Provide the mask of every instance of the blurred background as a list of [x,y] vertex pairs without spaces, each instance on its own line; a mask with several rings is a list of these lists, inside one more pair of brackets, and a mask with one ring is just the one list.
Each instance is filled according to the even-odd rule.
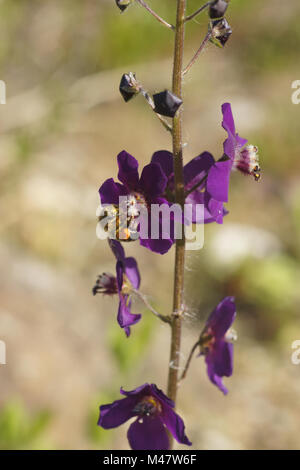
[[[129,341],[116,323],[117,299],[93,297],[91,291],[97,275],[105,271],[114,272],[114,260],[105,243],[95,239],[98,187],[107,177],[117,177],[116,155],[124,148],[145,165],[155,150],[170,149],[170,138],[140,97],[125,105],[117,90],[123,72],[133,71],[151,93],[170,88],[173,36],[137,4],[121,15],[113,0],[0,0],[0,77],[7,85],[7,105],[0,105],[0,229],[1,233],[0,312],[0,339],[6,343],[7,365],[0,365],[0,448],[5,449],[127,449],[126,426],[110,431],[103,431],[96,426],[99,405],[119,398],[119,386],[129,390],[147,381],[165,389],[169,354],[169,328],[155,320],[142,304],[135,303],[134,311],[143,313],[143,320],[132,329]],[[205,226],[205,249],[187,254],[186,279],[186,302],[189,313],[185,323],[182,357],[183,362],[209,313],[226,294],[235,295],[238,309],[234,376],[224,381],[230,392],[225,398],[207,379],[203,358],[195,360],[179,396],[178,409],[184,418],[194,449],[299,449],[300,391],[300,367],[291,363],[292,342],[300,338],[300,188],[299,127],[300,105],[291,104],[292,82],[300,78],[299,61],[300,39],[298,0],[232,0],[227,15],[234,33],[223,50],[210,44],[185,80],[185,158],[186,162],[206,149],[220,158],[225,134],[221,126],[221,104],[228,100],[232,104],[238,132],[259,148],[263,175],[261,183],[237,173],[231,179],[229,211],[223,225]],[[161,313],[170,313],[174,249],[162,258],[133,243],[126,245],[126,254],[137,256],[142,276],[142,290]],[[188,25],[185,61],[189,60],[206,33],[208,20],[205,12]],[[175,0],[149,0],[149,4],[170,22],[174,21]],[[188,13],[192,12],[202,4],[197,0],[188,0]]]

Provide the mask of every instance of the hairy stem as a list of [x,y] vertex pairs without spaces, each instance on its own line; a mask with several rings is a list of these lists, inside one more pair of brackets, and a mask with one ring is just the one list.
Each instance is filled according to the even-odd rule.
[[184,76],[196,62],[199,56],[204,49],[209,40],[211,39],[212,35],[211,31],[208,31],[208,32],[205,37],[199,48],[189,63],[183,71],[182,74]]
[[[182,239],[176,239],[176,246],[174,280],[173,309],[171,326],[172,330],[168,382],[168,395],[175,403],[177,394],[179,361],[180,357],[181,335],[183,308],[184,271],[185,255],[185,238],[183,233]],[[184,45],[186,0],[177,0],[177,10],[175,40],[173,70],[173,81],[172,90],[175,95],[182,99],[182,74]],[[174,167],[175,189],[175,202],[184,208],[185,195],[184,190],[183,167],[182,132],[182,109],[180,108],[175,116],[173,120],[173,145]],[[173,442],[170,443],[172,448]]]
[[171,323],[171,317],[169,316],[165,316],[158,313],[153,307],[148,300],[146,295],[145,295],[138,290],[132,288],[133,291],[136,296],[141,299],[147,308],[157,317],[162,321],[169,324]]
[[170,29],[175,30],[175,27],[167,22],[162,18],[155,12],[154,12],[144,0],[137,0],[140,5],[142,6],[153,16],[162,24]]

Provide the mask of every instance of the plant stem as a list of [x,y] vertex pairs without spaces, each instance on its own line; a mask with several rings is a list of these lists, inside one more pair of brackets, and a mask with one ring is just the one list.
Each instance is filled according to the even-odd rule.
[[208,2],[201,7],[192,14],[186,17],[185,20],[186,21],[192,20],[194,18],[209,6],[212,2],[210,1]]
[[179,383],[180,384],[183,379],[184,381],[184,377],[185,378],[189,368],[194,354],[196,350],[200,343],[198,340],[197,343],[195,343],[190,353],[186,364],[182,374],[180,378]]
[[137,0],[139,4],[145,8],[151,14],[162,24],[170,29],[175,30],[175,27],[167,22],[162,18],[155,12],[154,12],[144,0]]
[[162,321],[166,323],[171,324],[171,320],[170,316],[165,316],[158,313],[149,302],[146,295],[145,295],[138,290],[133,288],[132,289],[132,290],[136,296],[140,298],[148,309],[157,317]]
[[[183,233],[182,239],[176,239],[176,246],[174,275],[174,286],[173,307],[171,327],[172,328],[168,382],[168,396],[176,403],[178,380],[178,373],[180,354],[183,307],[184,272],[185,256],[185,238]],[[173,70],[173,83],[172,90],[175,95],[182,99],[182,75],[184,46],[185,24],[184,20],[186,8],[186,0],[177,0],[177,10],[175,40]],[[174,168],[175,190],[175,202],[180,205],[183,211],[185,198],[184,189],[183,166],[182,133],[182,109],[180,108],[173,119],[173,146]],[[170,441],[171,448],[174,441]]]
[[183,77],[190,69],[193,66],[201,52],[202,52],[204,48],[212,36],[211,30],[210,32],[209,30],[199,48],[189,63],[183,71],[182,73]]

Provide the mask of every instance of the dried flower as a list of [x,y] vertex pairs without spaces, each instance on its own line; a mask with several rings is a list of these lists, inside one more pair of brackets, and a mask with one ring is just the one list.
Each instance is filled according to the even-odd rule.
[[168,90],[164,91],[153,95],[153,98],[155,106],[155,112],[161,115],[173,118],[181,105],[182,105],[183,101],[175,95]]

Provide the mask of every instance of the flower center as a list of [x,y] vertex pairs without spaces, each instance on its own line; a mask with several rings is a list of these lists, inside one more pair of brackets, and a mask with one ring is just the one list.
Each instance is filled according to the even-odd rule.
[[121,198],[120,205],[110,205],[105,207],[104,212],[98,219],[102,222],[104,218],[106,224],[104,228],[110,238],[116,239],[120,241],[133,241],[137,239],[138,227],[139,223],[138,219],[140,214],[143,209],[147,209],[147,203],[145,197],[140,193],[135,192]]
[[133,411],[141,418],[145,417],[145,416],[149,417],[158,414],[162,411],[161,404],[152,396],[146,396],[136,405]]
[[259,165],[258,147],[251,145],[245,146],[247,147],[237,149],[235,156],[234,163],[234,167],[243,173],[252,175],[257,182],[261,177],[261,169]]
[[202,333],[200,340],[200,353],[205,355],[206,354],[211,350],[215,342],[215,337],[210,327],[207,330]]

